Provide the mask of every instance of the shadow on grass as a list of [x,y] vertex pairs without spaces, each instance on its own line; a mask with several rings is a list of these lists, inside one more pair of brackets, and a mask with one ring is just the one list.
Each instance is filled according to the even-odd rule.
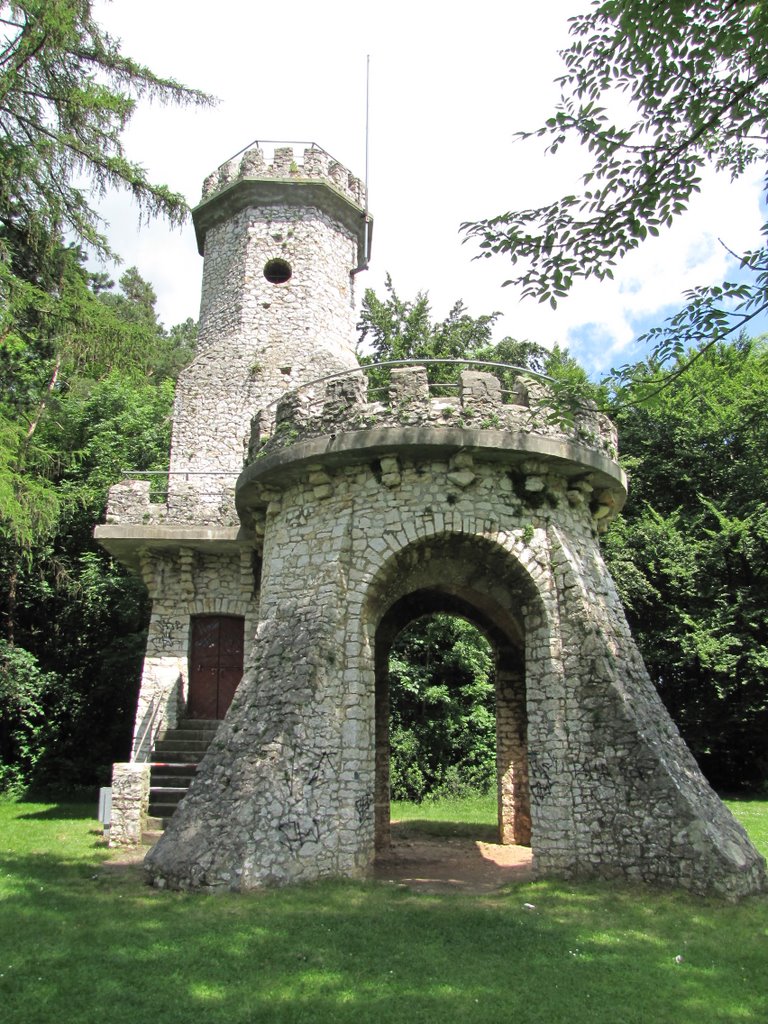
[[485,823],[472,823],[443,820],[434,820],[426,818],[414,818],[405,820],[396,820],[391,822],[391,834],[393,839],[404,839],[423,836],[428,837],[463,838],[472,839],[487,843],[498,843],[498,830],[496,826]]
[[[43,809],[17,815],[19,820],[50,821],[66,821],[91,819],[97,822],[98,804],[91,804],[59,802],[52,806]],[[39,804],[47,801],[36,799],[24,799],[21,803],[30,803]]]
[[[481,898],[414,895],[386,885],[330,882],[245,895],[198,895],[161,892],[139,885],[113,885],[92,865],[90,877],[64,859],[45,855],[8,860],[5,869],[26,883],[0,903],[0,998],[10,1019],[52,1024],[64,1018],[84,1024],[100,1024],[107,1005],[111,1024],[128,1024],[150,1019],[175,1024],[203,1018],[208,1024],[310,1024],[431,1024],[446,1020],[485,1024],[488,1020],[582,1024],[717,1024],[727,1019],[758,1023],[766,1018],[763,951],[751,946],[735,953],[735,908],[607,886],[569,887],[540,881]],[[762,918],[758,906],[742,908],[744,926],[751,932]]]

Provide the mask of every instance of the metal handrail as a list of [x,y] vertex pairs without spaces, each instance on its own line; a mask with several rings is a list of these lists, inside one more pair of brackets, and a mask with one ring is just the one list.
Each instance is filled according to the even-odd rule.
[[[291,389],[264,407],[270,409],[277,406],[288,394],[294,394],[325,382],[358,374],[365,374],[370,370],[403,366],[449,365],[462,366],[478,366],[511,371],[533,377],[539,380],[550,382],[554,379],[549,375],[512,364],[482,360],[438,358],[418,358],[414,359],[390,360],[361,365],[319,377]],[[430,382],[430,387],[446,387],[457,386],[451,382]]]
[[[152,735],[151,743],[154,743],[154,727],[162,706],[159,696],[155,695],[150,705],[150,716],[148,722],[135,745],[131,755],[131,763],[144,763],[148,760],[148,756],[143,758],[137,757],[141,752],[148,735]],[[150,755],[152,747],[150,744]]]

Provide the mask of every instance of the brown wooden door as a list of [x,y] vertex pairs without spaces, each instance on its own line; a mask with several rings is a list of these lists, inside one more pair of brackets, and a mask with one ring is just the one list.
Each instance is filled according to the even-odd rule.
[[243,654],[244,620],[238,617],[224,616],[197,616],[192,618],[188,712],[189,717],[200,719],[223,719],[243,674]]

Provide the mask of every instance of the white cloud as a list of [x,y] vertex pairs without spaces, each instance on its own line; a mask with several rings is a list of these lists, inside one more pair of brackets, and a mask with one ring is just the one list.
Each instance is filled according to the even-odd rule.
[[[545,157],[539,145],[515,143],[514,131],[538,126],[557,100],[558,50],[567,42],[567,18],[588,4],[559,0],[537,5],[491,2],[454,8],[432,0],[361,4],[345,0],[331,0],[325,5],[299,0],[290,5],[246,5],[236,0],[221,0],[214,8],[197,0],[98,0],[95,15],[115,37],[122,38],[124,51],[154,69],[220,96],[221,104],[213,110],[140,108],[126,136],[129,154],[148,168],[150,175],[197,202],[203,177],[254,138],[313,139],[362,176],[364,170],[365,60],[371,54],[370,208],[375,221],[371,270],[358,281],[381,292],[387,271],[404,297],[428,290],[436,316],[445,316],[455,299],[464,299],[473,314],[502,311],[498,332],[549,344],[578,342],[577,350],[597,369],[626,352],[635,334],[633,324],[678,301],[683,288],[720,279],[729,263],[718,236],[735,250],[759,244],[759,183],[712,180],[674,229],[629,256],[612,283],[584,282],[556,310],[520,299],[514,289],[500,287],[512,270],[503,258],[472,262],[473,249],[460,243],[458,224],[513,208],[535,205],[576,188],[580,155]],[[162,318],[168,325],[198,313],[201,266],[191,226],[174,233],[158,222],[137,232],[130,200],[112,196],[103,206],[113,247],[156,286]],[[594,339],[587,349],[580,343],[587,334]]]

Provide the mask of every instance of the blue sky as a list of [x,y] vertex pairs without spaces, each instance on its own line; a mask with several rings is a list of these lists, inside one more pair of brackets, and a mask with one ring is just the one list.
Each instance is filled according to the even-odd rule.
[[[554,80],[562,70],[557,51],[568,43],[567,18],[588,5],[578,0],[551,0],[537,5],[491,0],[453,7],[432,0],[378,2],[294,0],[290,7],[219,0],[214,10],[199,0],[95,0],[95,16],[135,60],[220,97],[218,107],[207,111],[140,106],[125,136],[129,155],[144,165],[153,179],[164,182],[196,204],[204,177],[254,138],[314,140],[362,177],[365,169],[365,55],[371,55],[370,144],[370,206],[375,222],[371,267],[359,284],[382,292],[387,272],[404,298],[427,290],[436,317],[445,316],[456,299],[463,299],[473,316],[500,310],[497,334],[568,346],[594,375],[643,354],[632,346],[637,334],[675,310],[686,286],[716,283],[734,267],[719,239],[736,251],[759,245],[761,181],[756,173],[735,184],[713,173],[685,216],[670,231],[629,256],[618,269],[615,282],[581,282],[555,312],[500,286],[512,274],[504,258],[474,261],[471,246],[460,244],[459,223],[545,202],[574,191],[586,165],[580,150],[545,157],[541,143],[516,143],[515,131],[539,127],[559,97]],[[191,225],[174,232],[159,222],[137,231],[135,210],[126,196],[109,196],[102,206],[113,248],[155,285],[161,317],[167,326],[198,313],[201,266]]]

